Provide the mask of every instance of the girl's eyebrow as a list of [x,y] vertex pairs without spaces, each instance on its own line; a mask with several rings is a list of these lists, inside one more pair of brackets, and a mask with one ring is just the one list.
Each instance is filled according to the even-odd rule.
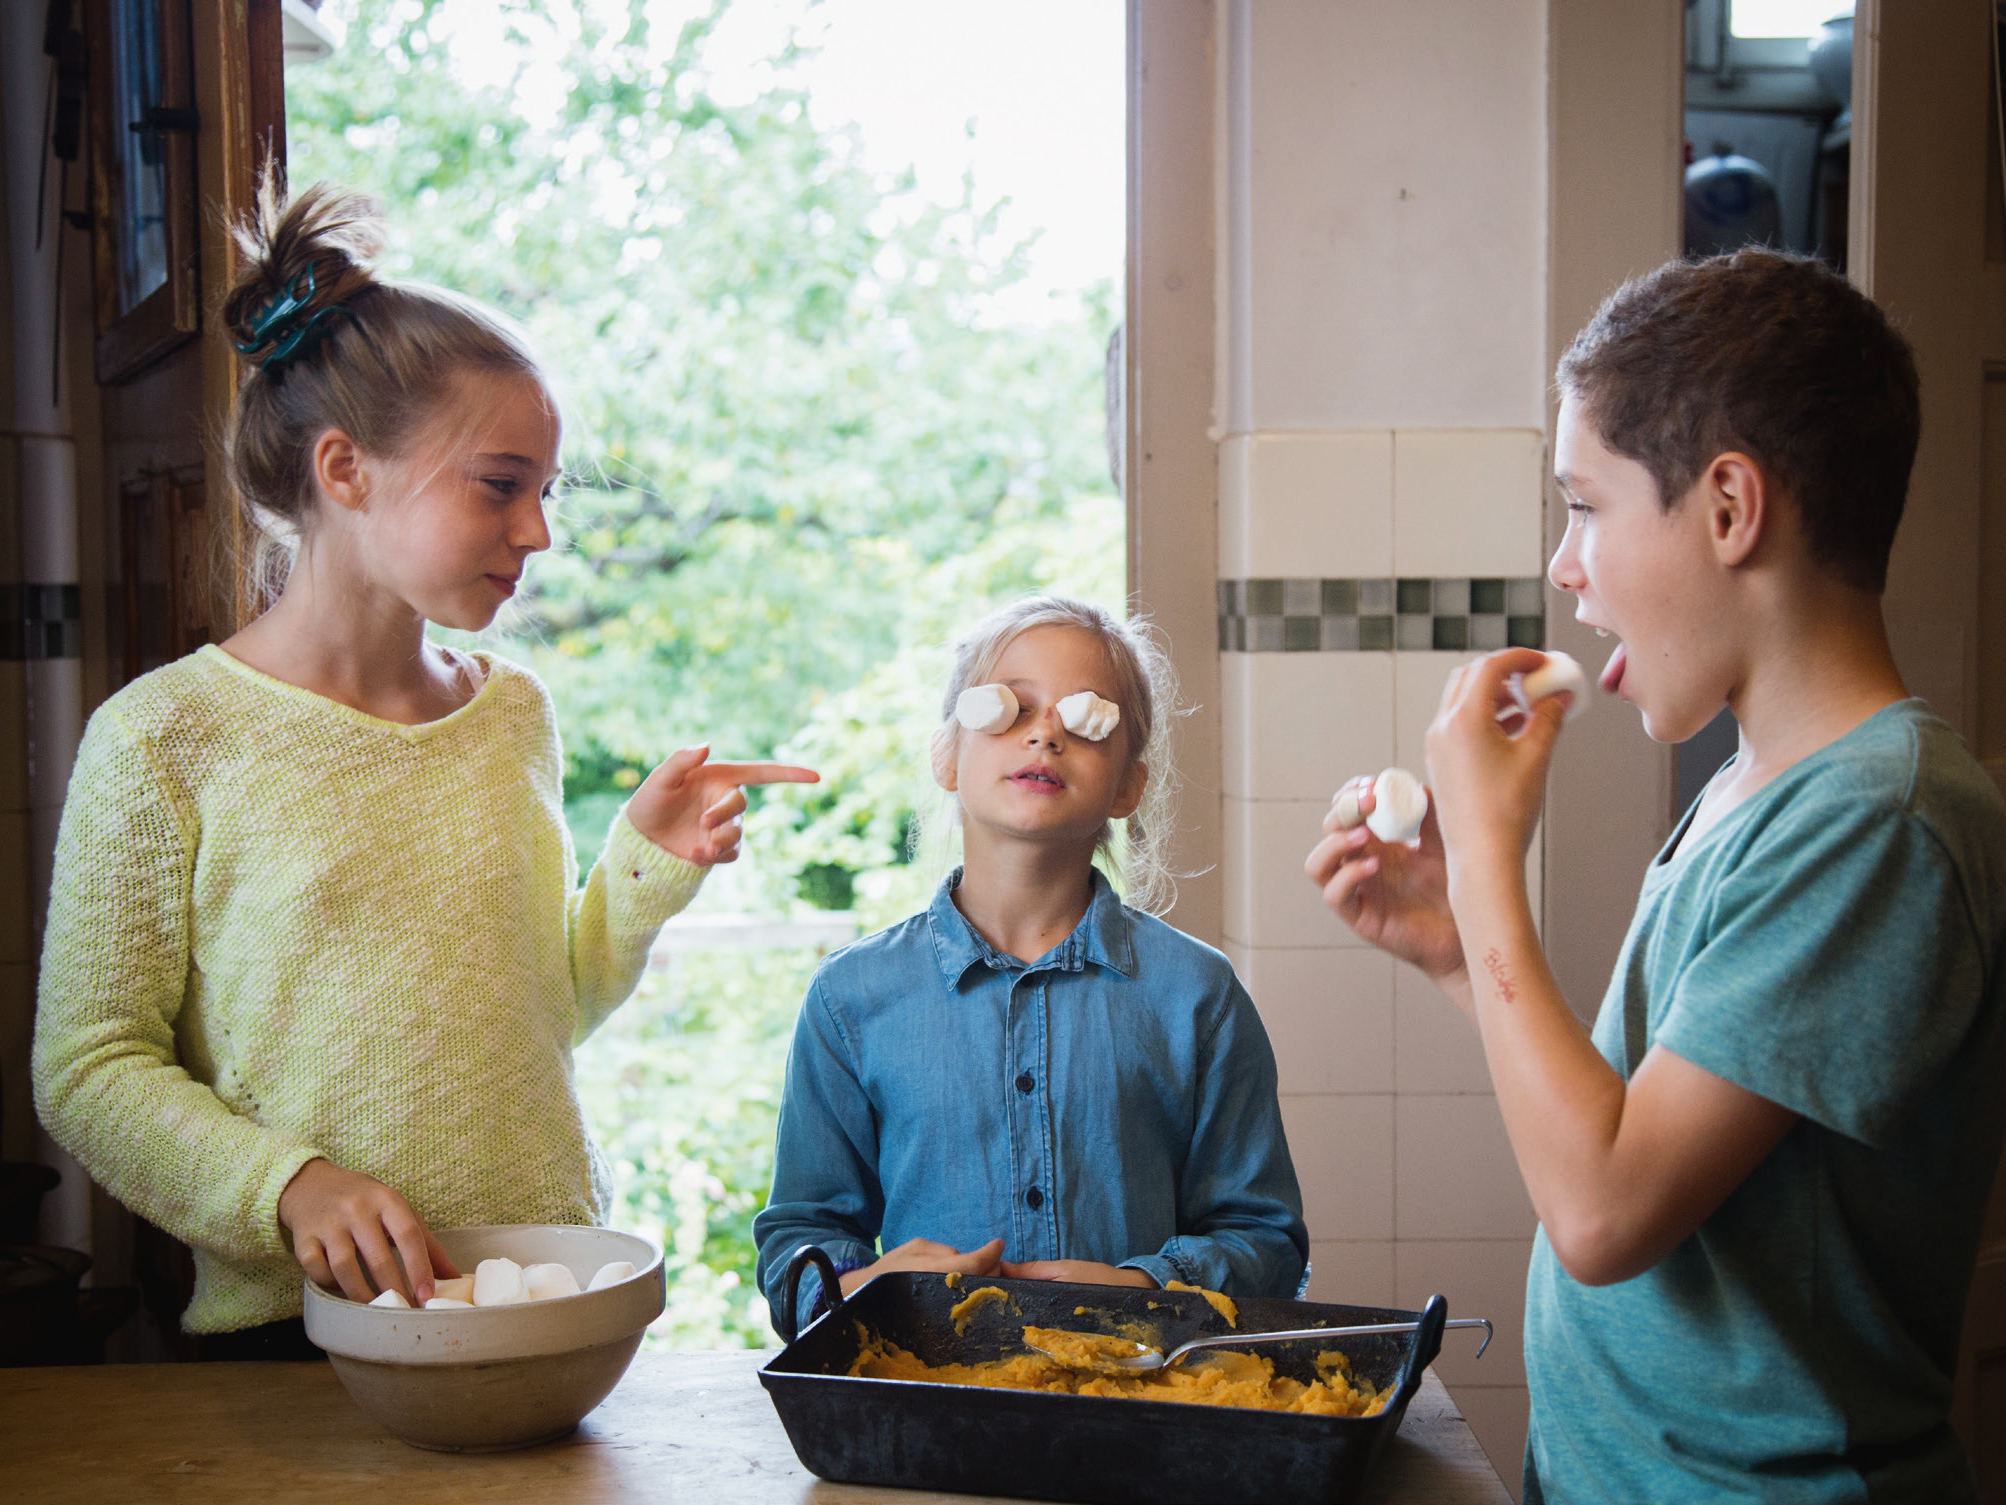
[[494,461],[516,464],[525,467],[531,467],[539,464],[533,458],[518,454],[506,452],[485,452],[480,454],[476,458],[483,461]]

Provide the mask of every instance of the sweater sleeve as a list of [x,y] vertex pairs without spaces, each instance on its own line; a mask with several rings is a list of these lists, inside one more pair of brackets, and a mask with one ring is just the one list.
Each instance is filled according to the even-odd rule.
[[112,1196],[176,1237],[236,1261],[289,1255],[276,1217],[279,1195],[298,1170],[322,1151],[236,1113],[180,1063],[174,1026],[185,999],[189,966],[189,903],[197,842],[192,811],[181,807],[139,740],[108,706],[92,718],[77,759],[60,823],[42,958],[32,1066],[37,1111],[48,1131]]
[[631,825],[624,808],[615,817],[602,853],[583,885],[572,894],[570,918],[571,962],[577,1000],[574,1046],[583,1042],[633,991],[646,964],[650,948],[663,923],[688,905],[708,871],[657,846]]

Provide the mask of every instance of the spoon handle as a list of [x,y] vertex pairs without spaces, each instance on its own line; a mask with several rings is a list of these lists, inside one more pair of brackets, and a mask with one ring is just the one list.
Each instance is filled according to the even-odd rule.
[[[1228,1335],[1195,1339],[1178,1346],[1164,1359],[1164,1367],[1177,1363],[1182,1357],[1196,1350],[1215,1347],[1235,1347],[1251,1344],[1291,1341],[1309,1341],[1340,1337],[1413,1333],[1418,1330],[1419,1323],[1402,1322],[1344,1327],[1331,1327]],[[1488,1319],[1470,1318],[1446,1320],[1444,1328],[1483,1328],[1486,1336],[1478,1351],[1479,1358],[1488,1345],[1494,1332]]]

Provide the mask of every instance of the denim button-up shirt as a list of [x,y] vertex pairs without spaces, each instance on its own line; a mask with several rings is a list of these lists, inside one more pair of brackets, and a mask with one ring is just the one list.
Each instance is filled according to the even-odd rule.
[[[1144,1270],[1161,1285],[1174,1279],[1238,1295],[1295,1296],[1306,1266],[1307,1234],[1279,1110],[1274,1054],[1252,1003],[1222,954],[1152,917],[1127,909],[1097,870],[1088,912],[1064,941],[1029,966],[992,948],[961,915],[951,897],[959,871],[944,883],[927,911],[830,955],[808,988],[789,1055],[770,1203],[754,1222],[760,1281],[778,1320],[787,1259],[800,1244],[821,1244],[840,1269],[857,1268],[916,1236],[972,1250],[1001,1235],[1006,1261],[1088,1260]],[[820,1286],[804,1278],[797,1317],[805,1323]]]

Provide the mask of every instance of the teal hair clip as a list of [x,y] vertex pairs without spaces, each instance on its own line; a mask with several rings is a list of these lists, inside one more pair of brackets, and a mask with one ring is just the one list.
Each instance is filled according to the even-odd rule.
[[307,354],[326,331],[322,324],[332,315],[339,314],[354,320],[354,314],[343,305],[332,304],[303,319],[299,317],[313,300],[315,289],[314,270],[310,262],[282,293],[276,295],[252,320],[250,341],[234,345],[238,352],[249,355],[270,341],[274,347],[260,363],[260,370],[277,377],[295,359]]

